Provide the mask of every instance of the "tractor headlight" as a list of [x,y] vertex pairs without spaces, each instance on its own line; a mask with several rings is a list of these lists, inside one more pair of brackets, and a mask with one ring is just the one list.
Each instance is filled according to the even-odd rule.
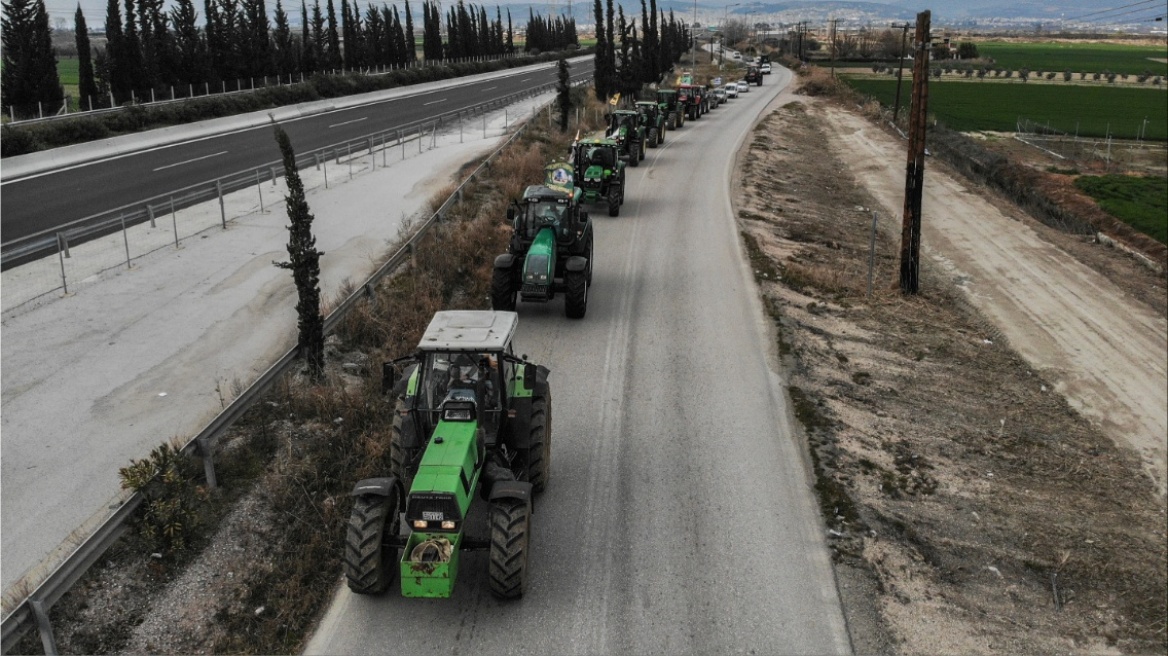
[[441,528],[444,530],[454,530],[456,527],[456,522],[452,520],[445,520],[441,522]]
[[414,529],[425,530],[428,526],[428,522],[425,520],[415,520],[411,523]]
[[470,402],[448,402],[444,404],[442,418],[445,421],[452,421],[465,422],[474,420],[474,403]]

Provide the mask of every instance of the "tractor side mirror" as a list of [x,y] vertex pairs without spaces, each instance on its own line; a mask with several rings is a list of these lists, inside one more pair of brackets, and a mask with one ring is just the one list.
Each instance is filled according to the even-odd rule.
[[612,114],[611,112],[606,112],[604,115],[606,122],[611,120]]
[[525,389],[530,390],[534,389],[537,373],[536,365],[532,363],[527,363],[523,365],[523,385]]
[[507,218],[508,222],[513,223],[516,217],[516,208],[513,203],[512,205],[508,206],[507,211]]
[[396,373],[392,362],[385,362],[382,366],[382,386],[381,391],[382,395],[388,394],[393,388],[396,382]]

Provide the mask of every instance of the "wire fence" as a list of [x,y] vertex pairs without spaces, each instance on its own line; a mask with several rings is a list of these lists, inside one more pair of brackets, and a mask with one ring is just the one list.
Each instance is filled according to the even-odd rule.
[[[275,161],[152,197],[94,215],[2,245],[0,255],[3,282],[0,292],[0,311],[5,315],[53,296],[74,293],[115,269],[132,269],[140,258],[164,249],[180,250],[186,240],[199,237],[211,228],[226,230],[240,217],[262,212],[285,196],[282,162]],[[547,84],[472,107],[445,113],[420,122],[378,132],[297,155],[297,167],[306,172],[306,185],[329,187],[341,180],[383,167],[438,146],[438,134],[445,130],[474,130],[480,117],[484,134],[487,130],[486,113],[504,110],[504,133],[512,121],[507,106],[549,91],[555,85]]]
[[1168,143],[1144,140],[1143,136],[1145,125],[1141,125],[1137,131],[1137,139],[1117,139],[1112,135],[1109,124],[1104,137],[1089,137],[1052,128],[1048,122],[1044,123],[1023,117],[1018,117],[1014,137],[1018,141],[1040,150],[1057,159],[1066,161],[1069,167],[1075,168],[1093,165],[1101,165],[1105,171],[1120,170],[1141,166],[1150,159],[1159,162],[1161,166],[1168,151]]

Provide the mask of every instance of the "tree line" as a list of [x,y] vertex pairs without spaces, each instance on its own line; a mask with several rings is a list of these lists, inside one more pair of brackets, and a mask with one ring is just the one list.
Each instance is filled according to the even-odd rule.
[[[78,6],[75,21],[81,107],[118,105],[155,94],[160,97],[196,95],[250,85],[268,77],[289,81],[322,72],[412,66],[418,62],[417,41],[410,0],[404,0],[404,11],[389,5],[359,7],[358,0],[340,0],[339,18],[334,0],[299,1],[303,25],[292,28],[283,0],[276,0],[275,11],[270,21],[265,0],[203,0],[202,21],[193,0],[177,0],[170,11],[163,10],[164,0],[107,0],[105,48],[91,48],[85,17]],[[3,4],[3,105],[22,115],[35,115],[41,102],[46,113],[56,112],[63,98],[44,0],[12,0]],[[508,55],[516,53],[511,14],[497,8],[492,18],[485,7],[460,1],[444,14],[437,0],[422,1],[421,58],[433,62]],[[527,51],[547,51],[579,44],[573,19],[548,19],[529,13]]]
[[638,31],[637,18],[627,19],[622,6],[618,7],[614,17],[613,0],[606,0],[606,7],[602,7],[602,0],[594,0],[597,40],[595,59],[594,82],[596,96],[603,101],[618,93],[625,97],[634,97],[643,85],[658,83],[690,46],[690,32],[687,26],[677,22],[671,9],[667,21],[664,11],[658,9],[656,0],[641,0],[641,25]]

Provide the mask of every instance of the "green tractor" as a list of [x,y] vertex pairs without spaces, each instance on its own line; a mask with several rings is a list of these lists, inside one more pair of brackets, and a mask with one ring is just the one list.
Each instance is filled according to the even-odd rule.
[[[406,597],[446,598],[452,595],[462,550],[489,550],[488,570],[491,592],[502,600],[522,597],[526,585],[533,495],[545,489],[550,474],[551,400],[547,369],[515,356],[511,343],[519,320],[514,312],[446,311],[434,315],[414,355],[383,364],[383,392],[393,391],[397,406],[389,441],[390,475],[360,481],[353,489],[354,502],[345,539],[343,566],[349,588],[357,594],[377,594],[386,591],[400,572],[401,594]],[[485,535],[475,536],[465,529],[485,526]]]
[[619,216],[620,208],[624,201],[625,181],[625,165],[628,158],[621,154],[621,147],[610,139],[591,138],[578,141],[573,144],[571,154],[571,163],[576,173],[575,187],[583,193],[579,198],[581,203],[598,203],[607,202],[609,216]]
[[585,194],[574,186],[574,168],[568,163],[554,163],[545,168],[545,184],[527,186],[521,202],[513,202],[508,211],[508,218],[512,225],[512,235],[507,253],[498,256],[495,261],[491,285],[492,310],[501,311],[514,311],[518,299],[528,302],[550,302],[559,291],[565,295],[565,315],[570,318],[583,318],[587,309],[588,292],[592,281],[593,243],[593,228],[587,213],[583,211],[578,200]]
[[677,89],[659,89],[657,92],[657,102],[666,118],[668,129],[676,129],[684,126],[685,116],[685,104],[679,99],[679,95]]
[[665,114],[657,103],[650,101],[642,101],[635,104],[636,110],[640,115],[642,124],[646,131],[646,142],[650,148],[655,148],[664,142],[667,127]]
[[622,149],[632,167],[638,167],[640,162],[646,157],[645,129],[642,123],[640,113],[634,110],[616,110],[607,114],[608,125],[605,136],[618,144]]

